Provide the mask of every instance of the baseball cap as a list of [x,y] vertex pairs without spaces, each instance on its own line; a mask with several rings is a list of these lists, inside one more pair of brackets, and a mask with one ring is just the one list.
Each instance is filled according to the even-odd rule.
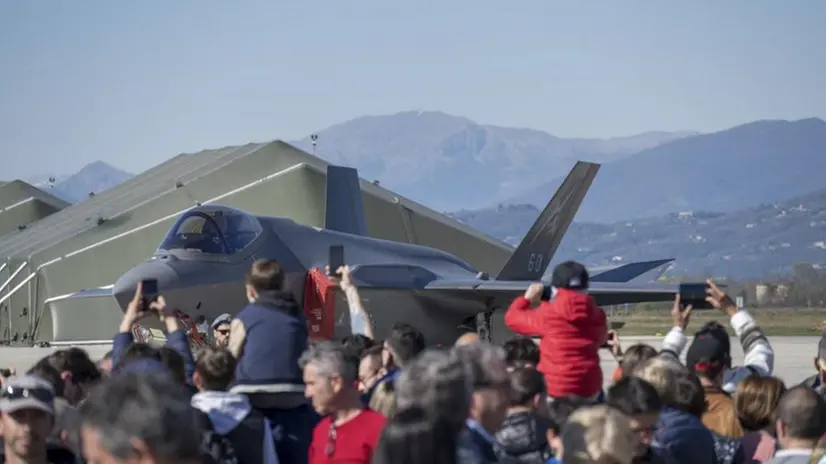
[[725,367],[728,350],[722,341],[711,333],[699,333],[694,339],[686,355],[686,366],[695,371],[707,371]]
[[23,375],[10,377],[4,380],[2,391],[0,395],[0,410],[4,413],[11,413],[25,409],[36,409],[54,416],[54,401],[55,397],[53,388],[49,383],[37,377],[29,375]]
[[212,323],[210,328],[214,329],[221,325],[226,323],[230,323],[232,321],[232,317],[229,313],[224,313],[215,318],[215,319]]
[[589,277],[585,266],[580,263],[573,261],[566,261],[556,266],[553,271],[552,276],[551,283],[553,287],[558,288],[573,289],[580,290],[587,289],[589,284]]

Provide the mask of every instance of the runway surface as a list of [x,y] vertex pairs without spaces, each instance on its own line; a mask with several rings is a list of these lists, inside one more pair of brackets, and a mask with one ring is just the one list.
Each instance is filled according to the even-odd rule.
[[[775,374],[784,380],[789,385],[793,385],[814,374],[813,360],[817,351],[818,337],[769,337],[775,352]],[[5,347],[0,349],[0,367],[8,368],[12,367],[20,373],[26,370],[42,357],[59,348],[11,348]],[[649,344],[659,350],[661,338],[657,337],[624,337],[622,340],[624,348],[640,342]],[[610,377],[617,364],[608,352],[602,351],[602,367],[605,374],[606,382],[610,382]],[[92,346],[83,346],[95,360],[99,359],[110,349],[110,345],[96,345]],[[732,340],[732,348],[735,365],[741,365],[743,358],[743,353],[736,341]]]

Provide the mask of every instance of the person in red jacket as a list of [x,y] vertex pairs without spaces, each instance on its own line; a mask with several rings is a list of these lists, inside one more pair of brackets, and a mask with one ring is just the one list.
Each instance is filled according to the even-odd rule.
[[512,302],[505,315],[505,324],[517,334],[540,338],[540,361],[537,369],[544,374],[549,397],[556,398],[572,395],[587,398],[597,398],[602,391],[602,371],[600,366],[599,349],[607,341],[607,322],[605,314],[587,293],[588,283],[588,272],[582,264],[570,260],[558,265],[554,270],[551,283],[555,293],[551,301],[540,301],[544,285],[539,283],[531,284],[523,296],[518,297]]

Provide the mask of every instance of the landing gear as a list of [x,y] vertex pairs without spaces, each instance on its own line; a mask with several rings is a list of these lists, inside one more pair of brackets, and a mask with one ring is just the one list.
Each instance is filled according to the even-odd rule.
[[481,341],[492,342],[492,338],[491,323],[493,312],[491,311],[477,314],[475,324],[476,322],[476,331]]

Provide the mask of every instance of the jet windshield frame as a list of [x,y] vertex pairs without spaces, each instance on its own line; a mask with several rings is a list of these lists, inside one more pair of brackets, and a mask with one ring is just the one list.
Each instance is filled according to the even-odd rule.
[[[237,209],[225,207],[213,207],[209,208],[196,208],[182,214],[169,230],[156,251],[161,252],[191,252],[211,256],[235,256],[247,249],[264,234],[264,229],[259,219],[255,216]],[[246,221],[245,230],[236,232],[250,235],[242,240],[242,244],[232,240],[231,225],[236,220],[240,222]],[[203,221],[200,232],[189,233],[181,232],[181,228],[195,217]],[[198,246],[192,246],[185,234],[194,235]],[[218,217],[224,217],[223,226],[219,225]]]

